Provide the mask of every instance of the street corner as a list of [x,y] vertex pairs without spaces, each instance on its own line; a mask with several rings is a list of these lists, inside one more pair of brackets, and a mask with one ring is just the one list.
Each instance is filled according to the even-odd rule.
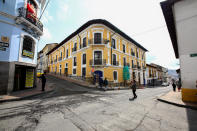
[[177,92],[171,91],[163,95],[158,97],[157,100],[163,102],[177,106],[181,107],[188,108],[192,109],[197,110],[197,103],[185,102],[182,100],[181,92],[175,91]]

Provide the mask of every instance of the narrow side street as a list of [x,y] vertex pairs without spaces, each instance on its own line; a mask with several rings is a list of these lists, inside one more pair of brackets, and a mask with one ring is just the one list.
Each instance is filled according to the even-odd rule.
[[174,106],[157,101],[157,97],[162,95],[170,91],[173,87],[163,87],[140,89],[137,90],[138,99],[129,102],[129,98],[132,98],[132,94],[131,90],[119,90],[103,92],[78,86],[74,84],[49,76],[47,82],[54,85],[56,88],[54,92],[31,98],[26,100],[3,103],[0,106],[0,131],[9,130],[16,130],[21,131],[25,130],[50,131],[58,130],[59,131],[93,131],[91,130],[104,131],[110,130],[117,131],[154,131],[178,131],[192,131],[197,128],[197,111],[189,109]]

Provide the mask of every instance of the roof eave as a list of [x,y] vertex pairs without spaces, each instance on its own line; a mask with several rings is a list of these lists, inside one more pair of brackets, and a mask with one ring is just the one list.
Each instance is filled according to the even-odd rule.
[[176,2],[181,1],[179,0],[167,0],[169,1],[165,1],[160,3],[166,23],[168,30],[171,40],[174,50],[176,58],[179,58],[178,46],[176,33],[176,29],[175,25],[173,12],[172,7],[172,5]]
[[130,41],[136,45],[138,47],[145,51],[149,51],[147,49],[142,46],[138,43],[123,32],[120,30],[115,26],[109,22],[105,20],[101,19],[93,19],[95,20],[91,20],[87,22],[84,24],[74,32],[66,38],[59,44],[46,54],[48,55],[53,52],[53,51],[61,46],[75,36],[89,26],[95,24],[102,24],[108,27],[113,30],[114,30],[119,34],[122,36],[122,34],[124,38]]

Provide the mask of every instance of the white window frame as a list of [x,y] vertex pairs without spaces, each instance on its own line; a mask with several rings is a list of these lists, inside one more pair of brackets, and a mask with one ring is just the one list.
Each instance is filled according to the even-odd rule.
[[[69,52],[67,47],[66,49],[66,59],[69,57],[69,53],[67,52]],[[68,53],[68,57],[67,56]]]
[[117,62],[117,55],[118,54],[114,53],[112,55],[112,66],[116,66],[114,65],[113,64],[113,55],[115,55],[116,56],[116,60]]
[[[77,57],[75,55],[73,58],[73,65],[72,63],[73,67],[75,67],[77,66]],[[76,58],[76,66],[74,66],[74,58]]]
[[[77,57],[75,55],[73,58],[72,67],[73,67],[72,71],[72,75],[76,76],[77,75],[77,69],[76,69],[77,65]],[[76,66],[74,66],[74,58],[76,58]],[[75,68],[76,70],[76,74],[73,74],[73,71]]]
[[[61,69],[61,73],[62,75],[62,65],[60,63],[59,68],[59,73],[60,75],[60,71]],[[60,68],[60,67],[61,67],[61,68]]]
[[104,44],[103,41],[103,32],[101,31],[94,31],[93,34],[93,44],[98,45],[94,43],[94,34],[97,33],[101,33],[101,43],[99,44]]
[[112,50],[113,49],[117,49],[117,39],[113,37],[111,39],[111,45],[112,43],[112,39],[116,40],[115,41],[115,48],[113,48],[113,44],[112,46]]
[[93,50],[93,59],[92,57],[93,62],[95,57],[94,56],[95,53],[94,52],[97,51],[101,51],[102,53],[102,59],[104,59],[103,56],[103,50],[101,49],[97,49]]
[[[122,44],[123,46],[125,46],[125,52],[122,50],[122,52],[126,54],[127,52],[126,52],[126,44]],[[123,48],[122,49],[123,49]]]
[[88,45],[88,41],[87,36],[83,36],[82,39],[81,46],[81,50],[83,46],[84,49],[83,44],[83,39],[86,38],[86,45],[85,49]]

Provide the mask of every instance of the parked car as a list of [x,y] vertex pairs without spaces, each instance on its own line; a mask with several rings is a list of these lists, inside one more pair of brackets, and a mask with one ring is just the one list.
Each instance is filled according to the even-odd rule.
[[169,86],[169,83],[168,82],[164,82],[163,84],[162,82],[162,86]]

